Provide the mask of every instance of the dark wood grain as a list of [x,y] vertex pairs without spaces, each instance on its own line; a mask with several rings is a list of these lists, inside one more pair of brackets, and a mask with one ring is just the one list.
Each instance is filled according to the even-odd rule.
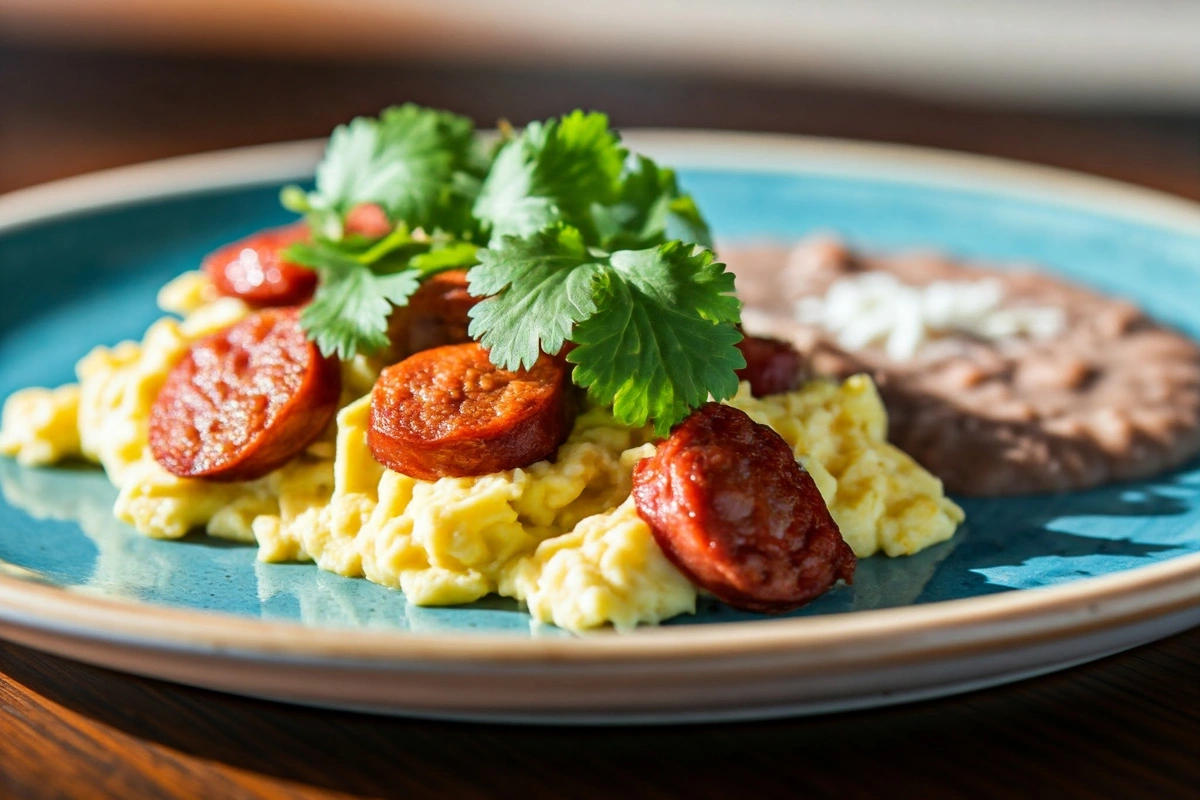
[[[882,710],[768,723],[660,728],[559,729],[495,727],[370,717],[271,704],[135,678],[0,643],[0,797],[230,798],[323,797],[719,798],[736,797],[1195,797],[1200,777],[1200,629],[1064,673],[960,697]],[[517,123],[577,106],[608,109],[620,124],[761,129],[904,142],[1006,156],[1079,169],[1200,199],[1200,116],[1151,117],[1111,113],[1065,114],[963,107],[836,88],[661,75],[651,79],[620,71],[450,67],[416,63],[223,60],[43,50],[0,39],[0,191],[108,166],[215,148],[319,135],[354,113],[371,113],[387,103],[410,100],[453,108],[488,124],[503,113]]]
[[32,652],[13,645],[0,645],[1,787],[14,796],[48,796],[94,786],[112,797],[426,797],[612,797],[618,789],[626,797],[722,798],[731,796],[794,797],[1189,797],[1200,783],[1199,630],[1059,674],[959,697],[878,710],[776,722],[655,728],[551,728],[488,726],[372,717],[253,701],[121,675]]

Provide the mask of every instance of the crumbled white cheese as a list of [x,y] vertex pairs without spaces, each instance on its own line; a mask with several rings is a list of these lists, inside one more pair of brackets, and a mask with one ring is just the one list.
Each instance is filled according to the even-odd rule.
[[998,279],[985,279],[974,281],[936,281],[923,286],[907,285],[888,272],[867,272],[835,282],[824,297],[803,297],[796,305],[796,317],[801,323],[818,325],[835,335],[840,346],[848,350],[858,350],[871,345],[882,344],[888,357],[895,361],[910,360],[929,341],[951,333],[959,332],[994,341],[1024,336],[1038,340],[1053,338],[1065,328],[1065,315],[1060,308],[1024,306],[1003,307],[1004,287]]

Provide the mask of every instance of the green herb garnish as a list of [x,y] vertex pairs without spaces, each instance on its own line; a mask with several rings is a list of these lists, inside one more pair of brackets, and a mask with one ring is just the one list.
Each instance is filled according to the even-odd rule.
[[610,205],[593,204],[592,214],[602,247],[607,250],[634,249],[661,242],[664,238],[675,239],[711,247],[712,243],[708,227],[692,197],[680,193],[674,171],[657,165],[649,158],[638,155],[635,168],[623,174],[616,202]]
[[[626,424],[641,425],[651,421],[660,435],[709,398],[724,399],[737,392],[736,370],[746,365],[738,348],[740,312],[732,274],[712,258],[709,230],[693,199],[680,191],[674,172],[641,155],[632,159],[603,114],[576,112],[506,134],[492,150],[490,165],[469,121],[454,115],[408,105],[386,110],[377,120],[359,118],[335,131],[318,171],[315,192],[285,189],[284,205],[308,215],[314,243],[291,247],[285,257],[318,270],[320,281],[314,300],[301,315],[302,324],[324,353],[345,357],[386,347],[388,319],[393,307],[405,305],[424,277],[444,269],[467,266],[470,292],[484,299],[471,311],[470,335],[488,349],[493,363],[508,370],[531,366],[541,353],[558,354],[569,341],[574,382]],[[345,216],[359,203],[379,204],[396,230],[378,242],[345,233]]]
[[560,119],[530,124],[523,132],[501,147],[485,180],[473,212],[488,227],[494,242],[506,235],[531,235],[556,223],[565,222],[589,234],[589,242],[597,244],[590,212],[593,205],[617,201],[623,166],[628,154],[608,125],[606,115],[576,111]]
[[734,295],[734,276],[713,260],[711,252],[675,241],[644,249],[603,253],[585,248],[578,229],[561,227],[526,238],[505,237],[499,247],[482,251],[480,264],[468,272],[471,293],[486,298],[471,310],[470,334],[490,350],[492,362],[508,370],[531,366],[542,351],[555,355],[568,339],[578,345],[566,358],[576,365],[572,378],[598,403],[613,406],[615,416],[628,424],[641,425],[652,419],[660,436],[711,395],[723,399],[735,393],[739,382],[733,371],[746,365],[736,344],[743,336],[734,326],[739,320],[740,303]]
[[286,260],[315,269],[320,279],[311,303],[302,310],[300,323],[323,353],[347,359],[358,353],[371,354],[388,346],[388,319],[394,307],[404,306],[425,277],[442,270],[475,264],[476,245],[454,240],[416,238],[402,225],[384,239],[374,242],[356,237],[335,242],[317,237],[312,244],[294,244],[284,253]]
[[287,187],[281,197],[287,208],[307,215],[311,229],[321,238],[341,240],[345,215],[358,204],[378,204],[391,220],[429,231],[437,229],[457,232],[471,220],[469,212],[487,164],[470,119],[450,113],[407,104],[385,110],[378,119],[358,118],[334,130],[323,159],[316,171],[316,191],[305,193],[298,187]]

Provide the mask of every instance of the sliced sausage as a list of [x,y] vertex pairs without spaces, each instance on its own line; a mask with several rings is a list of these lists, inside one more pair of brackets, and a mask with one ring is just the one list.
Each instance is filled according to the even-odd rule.
[[843,539],[810,475],[799,465],[785,439],[766,426],[755,423],[741,409],[710,402],[688,416],[657,449],[653,456],[640,460],[634,470],[632,492],[639,515],[647,522],[663,552],[687,577],[728,604],[746,610],[777,613],[803,605],[829,589],[839,579],[851,582],[856,564],[854,553]]
[[352,207],[345,217],[344,224],[345,233],[349,235],[358,235],[374,239],[383,237],[389,234],[394,228],[385,211],[380,205],[372,203],[362,203]]
[[486,349],[473,342],[424,350],[384,370],[373,389],[368,444],[377,461],[395,471],[425,480],[483,475],[525,466],[552,455],[570,431],[575,410],[566,367],[562,360],[543,355],[530,369],[514,372],[491,365]]
[[395,309],[389,322],[389,334],[394,360],[425,350],[445,345],[463,343],[472,341],[468,331],[470,320],[467,312],[483,298],[472,296],[468,291],[467,270],[450,270],[436,274],[425,280],[406,305]]
[[153,405],[148,426],[152,457],[170,473],[182,477],[224,481],[254,480],[279,467],[306,448],[326,428],[336,412],[340,394],[340,369],[336,359],[323,357],[299,326],[298,309],[264,309],[223,331],[196,342],[168,376]]
[[798,387],[804,375],[804,360],[794,346],[786,341],[769,337],[746,336],[737,345],[747,363],[746,367],[735,372],[740,380],[749,382],[753,396],[760,397],[792,391]]
[[292,244],[307,240],[309,233],[304,223],[290,226],[265,230],[221,248],[205,258],[201,267],[222,294],[239,298],[256,307],[285,306],[300,304],[310,299],[317,285],[317,273],[305,267],[285,261],[281,253]]

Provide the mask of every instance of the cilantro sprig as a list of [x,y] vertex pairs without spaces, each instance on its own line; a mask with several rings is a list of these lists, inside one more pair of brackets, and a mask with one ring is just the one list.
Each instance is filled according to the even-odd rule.
[[[302,313],[301,323],[324,353],[345,357],[386,347],[390,311],[406,304],[425,277],[443,269],[467,266],[470,293],[484,299],[472,309],[469,334],[488,349],[493,364],[512,370],[530,367],[542,353],[557,354],[570,342],[573,381],[628,425],[652,423],[660,435],[710,397],[725,399],[738,389],[734,371],[746,365],[738,348],[740,304],[734,295],[734,278],[712,255],[709,229],[694,200],[680,189],[675,173],[644,156],[631,157],[604,114],[576,111],[559,118],[531,124],[514,136],[509,128],[488,155],[467,119],[409,104],[384,111],[378,119],[359,118],[335,130],[317,173],[315,190],[285,189],[284,205],[307,216],[314,241],[292,247],[284,257],[317,270],[320,280],[314,300]],[[346,231],[346,216],[360,203],[378,204],[395,229],[377,242]]]
[[594,203],[610,203],[617,199],[620,179],[627,153],[603,114],[576,111],[559,119],[530,123],[521,134],[500,147],[475,203],[474,213],[489,230],[494,242],[507,235],[530,235],[559,222],[569,223],[594,237],[594,224],[588,219]]
[[556,355],[568,339],[577,345],[566,358],[576,366],[572,378],[600,405],[612,405],[615,417],[631,425],[642,425],[652,418],[660,436],[710,396],[725,399],[735,393],[739,383],[734,371],[746,365],[736,343],[743,337],[734,325],[740,320],[740,304],[734,295],[734,276],[705,249],[693,253],[693,246],[676,240],[645,249],[607,252],[586,248],[579,230],[560,226],[527,238],[505,237],[499,246],[480,252],[480,264],[467,273],[471,294],[487,297],[472,309],[469,333],[489,349],[493,363],[510,370],[531,366],[542,351]]
[[660,166],[646,156],[637,156],[636,166],[623,172],[616,201],[608,206],[596,202],[591,209],[602,247],[608,250],[635,249],[670,239],[675,239],[712,247],[711,233],[694,200],[680,191],[674,171]]
[[393,308],[405,305],[425,277],[443,270],[475,263],[476,245],[451,239],[432,239],[428,236],[416,237],[402,224],[387,237],[375,242],[355,237],[336,242],[317,237],[312,243],[293,244],[283,255],[288,261],[317,270],[319,281],[313,300],[301,312],[300,323],[324,354],[347,359],[358,353],[372,354],[388,346],[388,321]]
[[603,114],[576,111],[557,120],[531,123],[521,134],[502,145],[475,201],[474,212],[496,243],[506,236],[528,236],[562,223],[578,229],[587,244],[610,251],[650,246],[674,238],[711,247],[710,232],[693,199],[679,190],[674,172],[639,154],[631,164],[629,154]]
[[601,266],[585,247],[580,232],[575,228],[560,226],[526,238],[503,237],[500,246],[480,251],[480,264],[468,272],[469,289],[472,295],[486,298],[472,308],[469,334],[489,350],[492,362],[509,370],[532,367],[542,352],[557,354],[572,335],[575,326],[596,313],[594,280]]
[[737,344],[743,336],[735,326],[740,320],[740,303],[734,295],[734,276],[706,250],[693,254],[691,246],[675,240],[651,249],[613,252],[597,280],[597,313],[579,323],[573,339],[578,345],[566,358],[577,366],[572,377],[597,403],[612,404],[615,418],[638,426],[653,418],[656,435],[666,436],[672,426],[711,396],[719,400],[734,396],[739,385],[735,371],[747,365]]
[[286,187],[280,198],[288,209],[307,215],[311,229],[325,239],[336,241],[343,237],[345,216],[358,204],[378,204],[393,222],[404,222],[411,229],[440,229],[459,233],[474,222],[469,213],[488,165],[470,119],[447,112],[424,108],[411,103],[387,109],[376,119],[361,117],[335,129],[316,173],[316,189],[307,193],[295,186]]

